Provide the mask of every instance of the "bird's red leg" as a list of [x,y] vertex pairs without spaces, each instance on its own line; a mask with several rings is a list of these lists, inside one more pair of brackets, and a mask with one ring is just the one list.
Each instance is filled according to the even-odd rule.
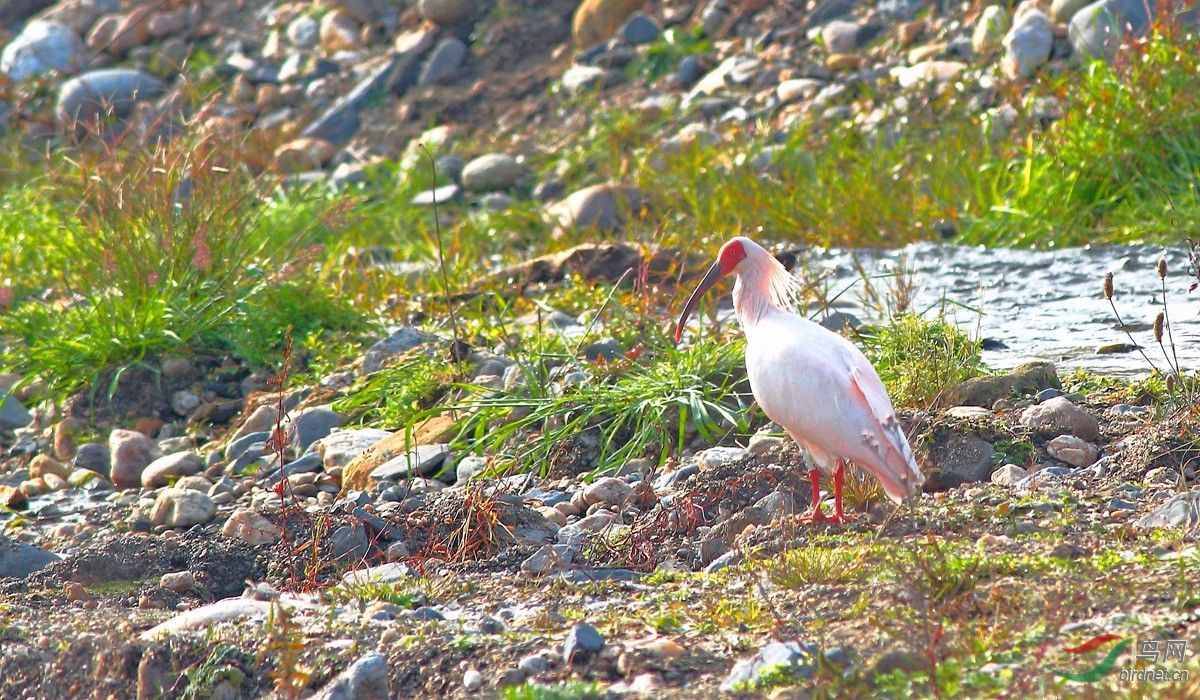
[[834,512],[833,516],[829,518],[829,521],[835,523],[845,523],[851,521],[844,512],[843,507],[844,462],[839,460],[835,465],[834,476],[834,491],[835,499]]
[[816,468],[809,470],[809,475],[812,492],[811,500],[812,504],[811,510],[800,518],[801,522],[826,522],[830,519],[822,512],[820,504],[820,485],[819,481],[820,473]]

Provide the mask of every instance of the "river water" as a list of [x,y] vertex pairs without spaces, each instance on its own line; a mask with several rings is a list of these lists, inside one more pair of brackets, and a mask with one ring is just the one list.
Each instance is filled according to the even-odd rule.
[[907,278],[912,284],[912,308],[919,312],[945,308],[947,316],[974,337],[998,341],[1008,347],[983,351],[984,362],[993,369],[1005,369],[1033,359],[1052,360],[1061,372],[1079,368],[1101,374],[1135,376],[1148,374],[1149,366],[1140,353],[1096,354],[1099,346],[1129,342],[1101,291],[1105,273],[1114,272],[1117,309],[1136,341],[1158,367],[1165,368],[1162,351],[1153,340],[1152,321],[1162,307],[1162,287],[1155,268],[1160,257],[1168,260],[1167,303],[1179,362],[1184,370],[1200,368],[1200,290],[1188,291],[1197,278],[1189,275],[1186,247],[1137,246],[1098,246],[1052,250],[1029,250],[941,245],[924,243],[891,250],[808,249],[800,254],[811,272],[823,275],[825,289],[838,297],[834,306],[868,318],[877,316],[860,302],[868,285],[863,280],[863,273],[880,294],[895,287],[897,280]]

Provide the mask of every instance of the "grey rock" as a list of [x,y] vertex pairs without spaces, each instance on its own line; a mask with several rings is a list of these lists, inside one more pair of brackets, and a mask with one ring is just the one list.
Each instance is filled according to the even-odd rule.
[[821,30],[821,37],[827,50],[834,54],[845,54],[852,53],[878,35],[880,29],[876,26],[860,24],[856,22],[838,20],[834,20],[825,25]]
[[533,654],[519,659],[517,667],[525,674],[530,677],[533,677],[541,674],[548,670],[549,664],[546,658],[543,654]]
[[343,575],[343,582],[351,584],[377,583],[382,584],[393,584],[401,581],[416,574],[415,570],[405,564],[398,562],[394,562],[377,566],[349,571]]
[[286,426],[291,444],[301,453],[308,450],[313,443],[327,436],[336,428],[340,427],[344,423],[345,417],[327,407],[316,406],[298,411],[288,417]]
[[286,30],[287,37],[292,44],[298,48],[314,48],[319,40],[319,24],[311,15],[302,14],[289,23]]
[[1077,406],[1065,397],[1060,396],[1026,408],[1022,413],[1020,419],[1021,425],[1037,430],[1054,430],[1067,431],[1083,440],[1094,441],[1101,437],[1097,419],[1085,410]]
[[822,25],[830,21],[846,15],[852,12],[856,6],[855,0],[821,0],[808,15],[808,26],[815,27]]
[[482,689],[484,682],[484,675],[475,668],[469,668],[464,672],[463,681],[464,688],[470,692],[477,692]]
[[695,454],[695,460],[701,470],[709,470],[740,462],[748,457],[748,452],[744,448],[719,446],[707,449]]
[[1020,394],[1034,393],[1049,387],[1061,389],[1061,383],[1057,376],[1053,362],[1034,362],[1021,365],[1006,373],[970,379],[947,392],[942,403],[949,406],[966,405],[989,407],[998,399]]
[[63,73],[72,73],[79,68],[85,50],[81,38],[74,29],[55,21],[36,20],[29,23],[0,53],[0,71],[14,81],[20,81],[52,71]]
[[676,73],[680,84],[684,89],[689,89],[703,76],[704,70],[699,59],[694,55],[690,55],[685,57],[681,60]]
[[433,337],[416,328],[402,327],[393,332],[389,337],[374,344],[364,355],[362,365],[362,372],[367,375],[383,368],[389,359],[397,355],[432,341]]
[[321,691],[312,697],[312,700],[389,700],[391,693],[389,682],[387,657],[377,652],[370,652],[361,657]]
[[1096,446],[1073,435],[1062,435],[1051,440],[1046,447],[1048,453],[1054,458],[1067,463],[1075,467],[1086,467],[1091,465],[1097,460],[1098,450]]
[[954,487],[966,483],[974,483],[987,479],[991,472],[994,449],[992,445],[975,434],[961,434],[957,433],[933,446],[932,453],[939,470],[931,480],[933,487],[941,489]]
[[100,443],[84,443],[78,447],[72,464],[77,468],[89,470],[108,477],[110,472],[109,448],[105,445]]
[[361,126],[359,111],[369,100],[387,91],[400,95],[416,82],[418,61],[433,44],[435,32],[425,30],[418,30],[405,35],[396,41],[397,49],[389,60],[359,81],[349,92],[335,102],[302,132],[300,136],[320,138],[339,146],[343,145],[351,139]]
[[1013,464],[1005,464],[991,474],[991,483],[1001,486],[1014,487],[1019,482],[1029,476],[1027,470]]
[[701,15],[701,26],[703,35],[712,38],[716,38],[721,33],[728,18],[728,14],[714,7],[710,6],[703,11]]
[[543,574],[560,569],[565,563],[563,558],[553,546],[545,545],[537,550],[521,563],[521,570],[535,574]]
[[411,476],[429,474],[439,468],[449,455],[449,446],[445,444],[435,444],[433,445],[420,445],[380,465],[371,471],[370,478],[377,480],[390,479],[394,481],[399,481]]
[[907,21],[913,19],[928,4],[928,0],[878,0],[875,7],[881,18],[893,21]]
[[465,189],[474,192],[490,192],[508,189],[514,185],[523,173],[523,168],[512,156],[504,153],[493,153],[480,156],[467,163],[462,172],[462,183]]
[[613,361],[621,358],[624,354],[624,350],[615,338],[608,338],[591,343],[584,347],[581,352],[586,361],[593,363],[602,358],[606,361]]
[[624,480],[613,477],[602,477],[597,479],[582,491],[582,501],[588,506],[598,503],[610,505],[618,505],[624,502],[632,492],[632,486]]
[[1075,51],[1079,54],[1107,60],[1113,56],[1125,37],[1138,38],[1145,34],[1157,9],[1157,0],[1099,0],[1075,12],[1068,26],[1068,36]]
[[510,210],[516,200],[509,194],[502,192],[493,192],[485,195],[478,200],[478,205],[480,209],[490,212],[502,212]]
[[29,544],[15,541],[0,534],[0,579],[9,578],[23,578],[60,559],[59,556],[47,550]]
[[639,12],[630,16],[620,30],[619,35],[626,43],[635,46],[651,43],[657,40],[661,33],[662,29],[658,22],[644,13]]
[[1050,18],[1057,24],[1065,24],[1069,22],[1077,12],[1093,2],[1095,0],[1053,0],[1050,7]]
[[462,458],[458,463],[456,467],[456,477],[457,483],[464,483],[476,474],[487,468],[487,462],[486,458],[475,455],[469,455]]
[[704,568],[704,573],[711,574],[721,570],[741,563],[743,556],[742,551],[735,549],[727,552],[714,560]]
[[1042,403],[1049,400],[1064,395],[1061,390],[1054,388],[1050,388],[1040,391],[1034,396],[1038,403]]
[[1141,529],[1168,528],[1189,531],[1196,530],[1200,524],[1200,489],[1194,489],[1188,492],[1175,495],[1157,507],[1150,513],[1136,521],[1135,526]]
[[777,490],[767,495],[755,502],[754,507],[762,510],[769,519],[780,519],[794,514],[798,511],[794,497],[790,492]]
[[705,533],[700,542],[699,557],[702,564],[707,565],[730,550],[735,538],[750,525],[763,525],[770,522],[771,516],[762,508],[751,506],[719,522]]
[[59,90],[55,110],[56,118],[64,128],[72,129],[81,124],[85,125],[93,123],[99,117],[111,115],[121,118],[127,117],[139,101],[152,100],[163,95],[167,87],[160,79],[136,69],[120,67],[95,70],[81,74],[63,83]]
[[[258,445],[264,445],[271,436],[271,432],[265,432],[250,433],[242,436],[227,445],[225,452],[225,460],[239,460],[250,451],[253,446]],[[255,459],[263,454],[263,450],[259,449],[255,455]]]
[[443,205],[450,202],[457,202],[462,200],[463,196],[462,188],[458,185],[454,183],[422,192],[414,196],[412,200],[412,205],[418,207],[432,207],[434,204]]
[[164,456],[150,463],[141,474],[142,485],[147,488],[155,488],[166,485],[172,477],[178,477],[198,474],[204,467],[204,463],[201,457],[193,452],[180,452]]
[[639,188],[609,183],[592,186],[579,190],[547,208],[548,215],[564,229],[594,229],[604,232],[611,232],[622,228],[628,215],[642,210],[646,205],[645,197]]
[[159,449],[149,438],[139,432],[115,428],[109,435],[109,451],[111,463],[110,478],[118,488],[133,488],[141,485],[141,474],[150,463],[161,456]]
[[1010,27],[1010,20],[1008,12],[1002,7],[997,5],[989,5],[980,15],[972,34],[971,41],[972,50],[976,55],[985,56],[1001,47],[1003,41]]
[[458,71],[463,64],[468,54],[468,48],[465,43],[455,37],[445,37],[431,52],[422,69],[417,82],[418,86],[425,87],[437,84]]
[[602,68],[597,66],[573,65],[564,72],[562,78],[562,87],[570,95],[576,96],[603,89],[619,82],[622,76],[615,70]]
[[384,439],[393,436],[392,432],[373,428],[337,430],[319,441],[316,446],[317,454],[321,456],[317,464],[322,464],[326,469],[345,466],[371,446]]
[[470,14],[474,4],[468,0],[419,0],[418,7],[421,16],[430,21],[440,25],[453,25],[467,18]]
[[781,670],[791,676],[798,678],[811,678],[816,673],[818,648],[814,645],[797,641],[781,642],[776,641],[768,644],[759,652],[746,659],[739,660],[719,687],[723,692],[731,692],[744,687],[756,687],[761,680],[764,672],[768,670],[776,672]]
[[568,664],[573,664],[576,658],[588,654],[598,652],[605,647],[605,640],[595,628],[586,623],[578,623],[571,628],[563,644],[563,659]]
[[344,560],[357,561],[366,557],[370,549],[370,542],[364,526],[360,523],[351,525],[343,525],[332,532],[330,537],[333,560]]
[[1003,41],[1005,53],[1002,63],[1004,72],[1008,77],[1023,79],[1030,77],[1038,68],[1049,60],[1054,37],[1048,17],[1039,10],[1030,10],[1021,15]]
[[457,154],[446,154],[435,158],[434,168],[439,177],[447,178],[455,183],[462,184],[462,174],[465,167],[466,163],[463,157]]
[[916,651],[901,649],[894,649],[886,652],[878,659],[872,668],[872,675],[886,675],[898,671],[909,673],[929,669],[929,661],[925,656]]
[[33,415],[14,397],[9,394],[9,389],[0,386],[0,428],[14,429],[26,426],[33,420]]
[[152,524],[172,528],[189,527],[193,525],[206,523],[213,518],[216,512],[216,505],[208,495],[199,491],[174,488],[164,488],[155,500],[150,516]]

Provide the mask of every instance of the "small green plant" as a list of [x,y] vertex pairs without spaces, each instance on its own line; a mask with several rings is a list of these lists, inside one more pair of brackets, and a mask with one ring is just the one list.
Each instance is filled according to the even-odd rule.
[[200,663],[187,669],[184,674],[188,682],[180,697],[184,700],[201,700],[212,696],[216,688],[226,682],[236,692],[246,680],[246,660],[242,652],[229,644],[218,642],[208,653]]
[[506,687],[503,691],[503,699],[508,700],[589,700],[602,697],[604,693],[604,687],[598,682],[572,680],[553,685],[544,685],[529,681],[520,685]]
[[742,367],[742,344],[706,341],[681,349],[659,336],[656,361],[634,363],[617,371],[591,370],[591,378],[586,372],[560,373],[553,380],[542,363],[524,365],[527,387],[509,393],[465,384],[455,386],[466,398],[435,407],[415,418],[423,419],[438,415],[458,416],[455,444],[466,451],[491,453],[522,468],[547,468],[569,440],[595,440],[595,471],[611,470],[630,458],[648,456],[660,462],[670,454],[681,451],[692,428],[709,443],[717,441],[726,430],[746,431],[745,415],[747,390]]
[[897,405],[927,408],[937,402],[943,392],[968,379],[979,375],[982,370],[980,342],[972,339],[940,315],[934,321],[912,314],[902,314],[891,319],[888,324],[873,331],[860,332],[866,351]]
[[769,581],[785,588],[798,588],[803,586],[816,584],[837,585],[859,580],[865,575],[864,562],[867,553],[865,549],[857,546],[844,547],[815,544],[803,548],[790,550],[765,563],[764,567]]

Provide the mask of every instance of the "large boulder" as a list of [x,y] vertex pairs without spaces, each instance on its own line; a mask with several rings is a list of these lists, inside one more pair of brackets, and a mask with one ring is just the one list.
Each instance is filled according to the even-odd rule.
[[1156,12],[1157,0],[1099,0],[1075,12],[1068,27],[1068,35],[1073,48],[1078,54],[1107,60],[1112,57],[1126,37],[1136,38],[1145,34]]
[[0,55],[0,71],[14,81],[19,81],[54,71],[71,74],[78,69],[84,52],[84,46],[79,34],[66,25],[53,21],[39,20],[29,23],[19,35],[6,45]]
[[157,98],[165,92],[166,86],[161,80],[137,69],[129,68],[111,68],[86,72],[65,82],[60,88],[55,110],[56,117],[64,128],[72,129],[81,124],[89,124],[102,117],[113,116],[120,118],[127,117],[139,101]]

